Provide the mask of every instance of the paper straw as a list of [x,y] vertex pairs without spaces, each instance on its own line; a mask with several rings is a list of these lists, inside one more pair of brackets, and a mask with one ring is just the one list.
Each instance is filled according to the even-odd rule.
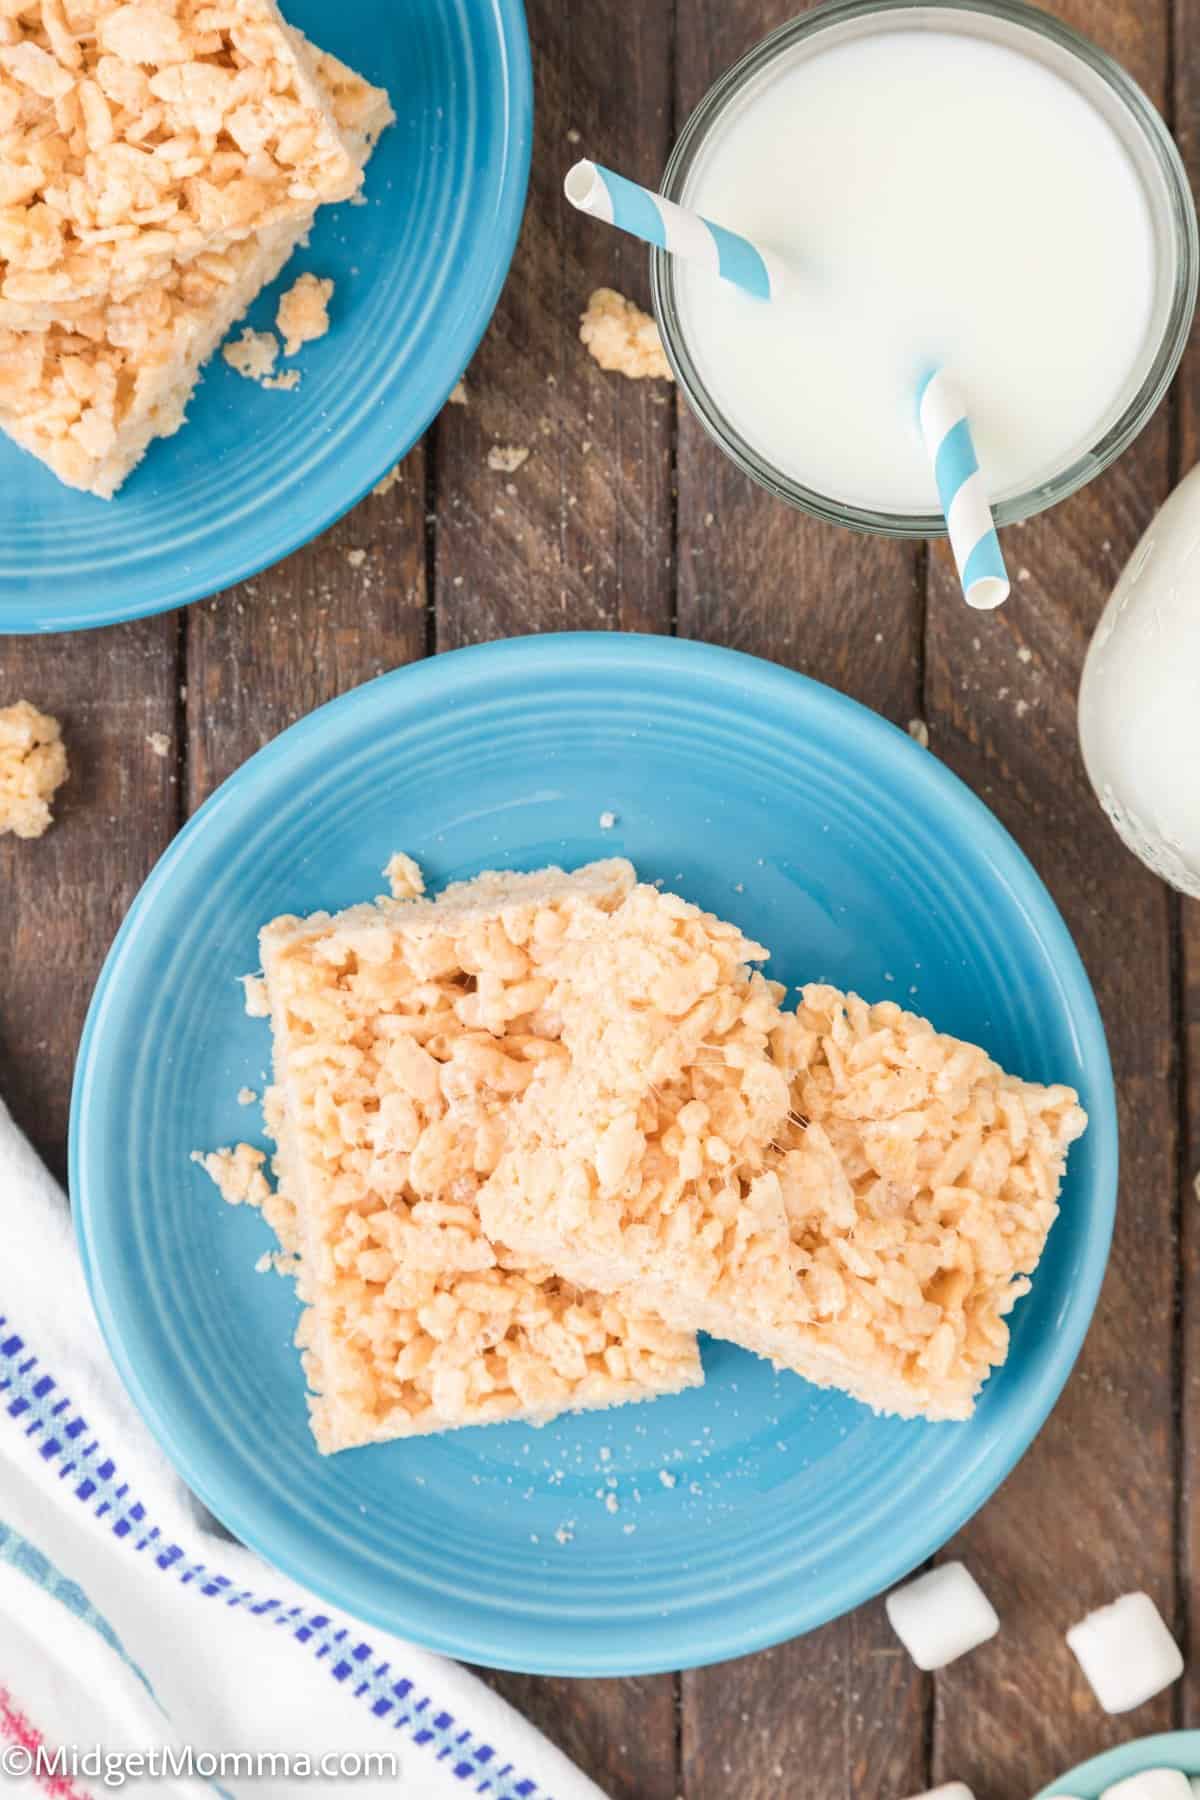
[[925,382],[919,394],[920,426],[931,462],[951,545],[966,601],[974,608],[988,610],[999,606],[1010,596],[1010,584],[973,443],[963,398],[956,384],[944,370],[936,370]]
[[577,209],[605,221],[643,241],[701,265],[760,300],[778,299],[788,284],[787,270],[771,252],[642,186],[592,162],[580,161],[569,170],[564,183],[565,196]]
[[[564,194],[575,208],[622,229],[640,240],[700,265],[760,300],[777,300],[791,284],[787,266],[769,251],[605,167],[586,160],[573,164],[564,181]],[[918,395],[920,420],[965,597],[977,609],[994,609],[1009,597],[1010,586],[960,394],[950,377],[938,369],[925,381]]]

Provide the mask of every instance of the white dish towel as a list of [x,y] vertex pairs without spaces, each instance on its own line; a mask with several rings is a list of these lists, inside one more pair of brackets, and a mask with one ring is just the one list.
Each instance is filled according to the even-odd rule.
[[[172,1470],[126,1397],[93,1317],[63,1195],[0,1104],[0,1797],[46,1795],[68,1800],[126,1790],[135,1796],[225,1795],[247,1800],[388,1794],[410,1800],[603,1800],[602,1793],[521,1717],[460,1666],[337,1613],[223,1536]],[[387,1759],[359,1770],[368,1753]]]

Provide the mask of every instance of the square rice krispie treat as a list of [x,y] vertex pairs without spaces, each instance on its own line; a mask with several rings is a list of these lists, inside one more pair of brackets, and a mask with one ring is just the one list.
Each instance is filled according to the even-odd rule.
[[[312,218],[308,214],[217,250],[206,251],[121,300],[63,306],[59,323],[37,330],[0,329],[0,429],[46,464],[67,485],[110,499],[155,438],[178,431],[201,368],[264,286],[274,278],[309,231]],[[366,162],[377,139],[393,117],[388,98],[332,56],[304,48],[313,61],[319,85],[357,167]]]
[[53,322],[73,302],[123,299],[205,252],[216,253],[276,225],[301,226],[321,204],[348,198],[361,183],[361,164],[341,136],[332,105],[272,0],[4,0],[0,4],[0,322],[18,328]]
[[298,1290],[307,1307],[300,1330],[316,1440],[324,1452],[456,1426],[514,1419],[541,1421],[568,1410],[603,1407],[681,1390],[702,1380],[695,1337],[667,1326],[645,1306],[589,1292],[483,1235],[477,1191],[504,1152],[513,1104],[548,1063],[565,1061],[550,965],[575,923],[618,906],[634,880],[629,864],[614,860],[567,874],[489,875],[447,890],[438,900],[383,900],[336,915],[277,919],[261,933],[263,968],[274,1039],[275,1080],[267,1115],[277,1142],[284,1247],[299,1253]]
[[[635,1294],[677,1323],[729,1339],[885,1412],[936,1419],[966,1418],[982,1382],[1007,1353],[1006,1315],[1029,1283],[1054,1218],[1068,1148],[1087,1123],[1072,1089],[1029,1084],[1004,1074],[981,1049],[939,1034],[926,1022],[889,1003],[874,1006],[826,987],[807,987],[795,1016],[778,1011],[778,989],[727,966],[717,976],[694,909],[660,895],[660,913],[647,901],[632,941],[621,942],[625,908],[613,915],[593,952],[593,969],[563,987],[589,999],[578,1019],[564,1006],[563,1036],[573,1063],[541,1072],[522,1099],[507,1150],[480,1196],[485,1230],[598,1288]],[[661,968],[687,941],[705,1015],[700,1041],[662,1009]]]

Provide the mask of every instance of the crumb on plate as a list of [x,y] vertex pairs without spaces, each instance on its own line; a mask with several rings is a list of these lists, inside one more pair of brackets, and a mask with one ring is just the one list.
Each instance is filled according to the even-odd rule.
[[214,1183],[224,1200],[231,1205],[248,1204],[261,1207],[270,1197],[272,1190],[262,1168],[267,1160],[264,1152],[243,1141],[232,1147],[223,1147],[211,1152],[192,1151],[190,1160],[201,1167]]
[[289,358],[295,356],[305,343],[316,341],[328,333],[330,326],[328,304],[334,291],[333,279],[319,277],[305,271],[280,298],[276,315],[276,327],[283,340],[283,355]]
[[251,974],[239,978],[244,994],[244,1009],[247,1016],[254,1018],[267,1018],[271,1015],[265,980],[261,975]]
[[407,853],[396,851],[389,859],[382,872],[388,881],[392,898],[396,900],[419,898],[425,894],[425,883],[423,873],[417,861]]
[[222,347],[222,358],[237,374],[249,380],[264,381],[272,375],[279,355],[279,343],[273,333],[246,327],[238,338],[231,340]]

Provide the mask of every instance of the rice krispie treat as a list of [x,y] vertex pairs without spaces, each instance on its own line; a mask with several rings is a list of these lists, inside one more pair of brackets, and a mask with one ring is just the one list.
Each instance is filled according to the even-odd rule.
[[[67,485],[110,499],[155,438],[178,431],[201,368],[264,286],[273,280],[310,229],[311,217],[307,214],[219,250],[207,251],[122,300],[65,307],[63,321],[43,330],[0,329],[0,429],[46,464]],[[311,52],[318,79],[357,165],[367,160],[376,140],[393,116],[387,96],[327,54]]]
[[21,701],[0,710],[0,836],[10,833],[26,840],[42,836],[52,822],[51,801],[68,774],[67,758],[58,721],[35,708],[28,701]]
[[0,322],[19,328],[53,322],[63,305],[112,297],[120,301],[203,253],[217,252],[276,225],[301,226],[320,204],[348,198],[361,183],[361,164],[344,141],[329,99],[273,0],[4,0],[0,10]]
[[620,373],[631,379],[674,379],[655,321],[633,302],[612,289],[599,287],[590,296],[587,309],[581,316],[579,337],[601,369]]
[[565,1060],[549,967],[576,923],[617,907],[634,880],[630,865],[615,860],[570,874],[486,875],[448,890],[437,900],[381,900],[337,915],[277,919],[261,933],[262,958],[274,1038],[275,1084],[268,1106],[281,1199],[295,1223],[281,1232],[285,1249],[299,1250],[298,1291],[307,1308],[299,1332],[316,1440],[325,1452],[451,1427],[511,1419],[542,1421],[563,1411],[606,1406],[678,1391],[702,1380],[695,1339],[623,1297],[592,1294],[483,1235],[476,1193],[503,1153],[514,1103],[546,1064]]
[[[777,991],[727,978],[702,1001],[716,1013],[698,1046],[665,1015],[654,972],[671,922],[647,917],[641,953],[620,941],[621,913],[615,916],[580,1020],[565,1009],[563,1036],[574,1066],[542,1072],[521,1101],[506,1153],[480,1196],[484,1229],[584,1282],[640,1298],[677,1323],[737,1342],[825,1386],[837,1386],[880,1411],[936,1419],[967,1418],[982,1382],[1007,1353],[1006,1314],[1028,1286],[1054,1219],[1068,1148],[1087,1123],[1073,1090],[1026,1083],[1003,1073],[980,1048],[950,1038],[890,1002],[874,1006],[826,987],[807,987],[796,1015],[772,1013]],[[604,999],[618,963],[628,976],[607,1010]],[[637,1068],[657,1043],[647,1080],[638,1087]],[[698,952],[697,982],[712,975]]]

